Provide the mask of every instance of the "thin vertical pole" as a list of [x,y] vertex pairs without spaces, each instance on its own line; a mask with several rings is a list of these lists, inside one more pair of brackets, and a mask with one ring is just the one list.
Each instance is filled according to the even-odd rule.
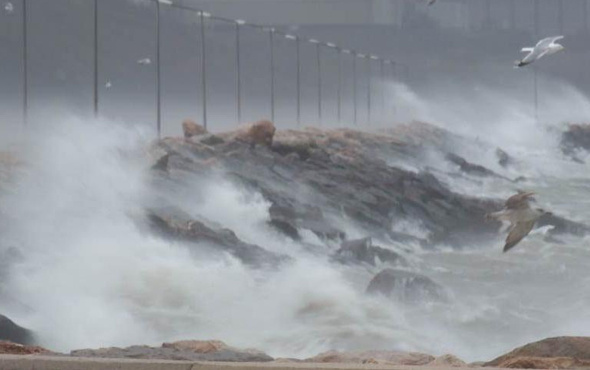
[[322,122],[322,79],[321,60],[320,45],[321,44],[317,43],[316,46],[317,65],[318,71],[318,115],[319,123],[321,126]]
[[94,0],[94,74],[93,89],[94,87],[93,96],[93,100],[94,116],[98,118],[99,108],[99,87],[98,89],[99,81],[99,65],[98,67],[99,60],[98,45],[99,41],[98,30],[98,0]]
[[208,119],[207,110],[207,79],[206,70],[207,72],[206,63],[207,63],[206,56],[206,47],[205,24],[205,17],[204,12],[200,11],[201,25],[201,51],[202,61],[201,65],[202,85],[202,93],[203,115],[203,125],[206,130],[208,128],[207,117]]
[[269,33],[270,49],[270,74],[271,82],[270,86],[271,116],[271,120],[274,124],[275,120],[275,76],[274,43],[274,29],[271,29]]
[[[534,112],[535,122],[538,123],[538,78],[537,67],[535,64],[533,67],[533,88]],[[538,1],[534,1],[534,32],[535,40],[539,39],[539,15],[540,10]]]
[[338,123],[341,123],[341,119],[342,99],[342,53],[340,49],[336,49],[337,54],[338,58],[338,73],[337,94],[337,115]]
[[300,55],[301,41],[299,37],[296,37],[296,48],[297,70],[296,82],[297,96],[297,124],[300,125],[301,123],[301,59]]
[[380,58],[380,71],[381,101],[381,120],[385,121],[385,91],[384,70],[384,60]]
[[539,114],[538,93],[538,74],[537,76],[538,71],[537,66],[533,66],[534,80],[534,110],[535,122],[537,122],[538,124],[539,118]]
[[563,34],[564,30],[564,4],[563,0],[558,0],[558,16],[559,30],[560,34]]
[[[395,85],[398,81],[397,80],[397,65],[392,60],[391,65],[391,77],[393,84],[395,90]],[[391,113],[394,117],[397,111],[397,105],[394,98],[395,98],[395,93],[391,95]]]
[[22,0],[23,11],[22,9],[23,17],[23,48],[22,52],[23,62],[23,123],[25,126],[28,125],[28,63],[28,43],[27,24],[28,20],[27,13],[27,0]]
[[239,125],[242,121],[242,107],[241,86],[241,61],[240,48],[241,50],[240,43],[240,24],[236,22],[236,76],[237,108],[237,120]]
[[160,2],[156,0],[156,13],[155,18],[156,22],[156,56],[155,54],[156,62],[156,117],[157,131],[158,137],[161,137],[161,72],[161,65],[160,61],[161,51],[161,41],[160,18]]
[[354,120],[353,118],[354,125],[357,125],[358,114],[357,109],[357,57],[356,53],[352,54],[353,58],[353,95],[354,103],[353,101],[354,111]]
[[371,60],[372,59],[368,58],[366,59],[367,63],[367,80],[368,84],[367,97],[367,107],[368,111],[367,114],[368,124],[371,124],[371,115],[372,103],[371,94],[372,90],[371,71]]

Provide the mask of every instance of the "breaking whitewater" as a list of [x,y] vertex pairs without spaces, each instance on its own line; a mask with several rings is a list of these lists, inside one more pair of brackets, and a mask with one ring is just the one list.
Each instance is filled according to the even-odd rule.
[[[141,344],[152,345],[183,339],[220,339],[235,347],[256,348],[274,357],[306,358],[328,350],[385,350],[416,351],[437,355],[451,353],[467,361],[488,360],[526,342],[559,335],[590,335],[590,289],[588,236],[590,232],[590,173],[584,148],[589,143],[590,129],[570,124],[590,121],[590,102],[572,88],[557,92],[537,123],[528,102],[518,102],[495,92],[482,92],[470,102],[421,101],[404,87],[397,86],[396,124],[373,126],[370,130],[314,128],[286,130],[262,123],[231,132],[167,138],[157,141],[139,124],[61,117],[12,141],[4,134],[0,162],[0,313],[33,332],[36,343],[55,351]],[[485,214],[502,208],[503,200],[520,189],[536,191],[538,205],[554,213],[542,218],[534,231],[509,253],[501,253],[506,232],[500,223],[486,221]]]

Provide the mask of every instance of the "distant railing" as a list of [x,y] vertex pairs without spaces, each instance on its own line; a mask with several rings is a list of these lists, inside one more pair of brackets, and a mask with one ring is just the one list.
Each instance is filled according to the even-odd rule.
[[[210,26],[223,27],[225,34],[233,32],[234,41],[231,56],[234,70],[225,72],[235,76],[235,120],[241,124],[244,118],[244,77],[250,73],[243,64],[243,59],[250,53],[259,53],[259,49],[249,48],[245,50],[242,44],[245,29],[252,29],[267,35],[266,58],[268,65],[267,76],[270,80],[267,99],[270,107],[270,118],[273,122],[291,114],[277,112],[277,78],[283,76],[286,68],[278,58],[288,59],[284,53],[278,53],[277,48],[287,42],[295,60],[295,64],[290,70],[295,75],[287,85],[295,90],[285,99],[289,107],[294,109],[295,124],[302,124],[304,111],[303,100],[316,100],[317,125],[321,125],[325,122],[355,124],[369,124],[387,119],[394,110],[391,95],[384,82],[398,79],[400,73],[407,72],[407,66],[397,63],[390,59],[341,47],[333,43],[303,37],[268,27],[216,16],[196,8],[175,3],[169,0],[135,0],[155,5],[154,62],[147,58],[137,62],[154,67],[155,101],[155,120],[158,136],[162,131],[162,42],[161,20],[163,7],[179,9],[193,15],[200,26],[194,41],[198,43],[201,61],[199,66],[200,80],[200,105],[202,123],[207,129],[210,124],[210,110],[212,102],[210,95],[210,88],[214,81],[210,81],[209,69],[219,62],[208,55],[208,34]],[[100,68],[99,6],[103,1],[93,0],[93,57],[92,102],[94,115],[101,115],[101,84],[99,80]],[[34,0],[22,0],[23,121],[27,125],[29,112],[29,85],[31,81],[29,74],[29,54],[28,33],[29,25],[28,8]],[[307,60],[308,66],[304,69],[303,48],[313,53],[312,59]],[[308,88],[313,79],[316,86],[307,92],[303,91],[304,82]],[[304,73],[314,70],[313,78],[304,81]],[[9,2],[4,11],[14,11],[15,7]],[[225,110],[229,102],[223,100],[222,105]],[[304,112],[310,113],[311,107]]]

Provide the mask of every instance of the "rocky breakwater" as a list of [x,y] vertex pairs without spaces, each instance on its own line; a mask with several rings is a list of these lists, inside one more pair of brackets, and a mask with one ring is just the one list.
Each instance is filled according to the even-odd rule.
[[[390,166],[379,157],[394,152],[410,154],[411,148],[394,137],[383,134],[374,134],[344,129],[325,131],[315,129],[276,131],[270,122],[264,121],[249,128],[218,135],[206,134],[192,137],[188,140],[173,138],[162,139],[156,146],[166,160],[158,162],[159,186],[177,187],[179,183],[188,184],[196,178],[209,178],[220,173],[241,187],[260,194],[270,203],[268,225],[294,240],[300,240],[302,231],[311,232],[323,240],[345,241],[348,237],[342,221],[352,223],[367,232],[367,236],[406,242],[410,241],[429,246],[444,243],[458,246],[469,244],[487,234],[495,233],[496,226],[485,221],[485,214],[500,205],[499,201],[466,197],[447,188],[428,172],[417,173]],[[425,235],[419,236],[392,230],[393,223],[408,219],[415,220],[425,227]]]
[[[301,232],[311,232],[322,240],[340,242],[350,238],[344,225],[352,225],[365,232],[365,236],[406,243],[413,242],[429,248],[442,244],[458,247],[477,245],[496,233],[499,224],[486,221],[485,214],[503,207],[500,200],[476,198],[457,193],[439,181],[433,173],[426,171],[416,172],[393,166],[384,159],[395,157],[405,158],[419,156],[421,151],[434,149],[446,152],[453,135],[445,141],[445,130],[422,124],[416,124],[417,135],[422,138],[431,133],[431,140],[422,140],[418,146],[411,126],[405,126],[403,130],[369,133],[346,129],[330,130],[307,129],[277,131],[270,121],[262,121],[233,131],[216,135],[205,133],[184,138],[166,138],[155,144],[154,150],[163,153],[156,166],[157,179],[155,183],[162,188],[173,189],[192,187],[203,179],[221,176],[254,193],[261,194],[270,205],[268,225],[293,240],[302,240]],[[542,223],[557,225],[553,232],[587,233],[589,229],[583,225],[572,223],[552,215]],[[423,228],[422,236],[397,230],[392,225],[409,220]],[[479,165],[478,175],[494,173]],[[182,233],[176,227],[176,233],[185,239],[187,233]],[[159,217],[157,211],[150,214],[162,220],[170,217]],[[198,219],[211,229],[211,224]],[[225,234],[231,231],[222,228]]]

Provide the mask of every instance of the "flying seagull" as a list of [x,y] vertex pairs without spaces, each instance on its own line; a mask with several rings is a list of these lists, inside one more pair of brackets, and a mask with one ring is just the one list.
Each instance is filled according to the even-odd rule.
[[518,194],[511,196],[505,203],[505,207],[503,210],[489,214],[487,218],[502,221],[506,221],[510,222],[510,229],[504,245],[503,252],[507,252],[520,242],[524,238],[528,235],[533,228],[536,221],[542,216],[550,213],[540,208],[531,208],[529,201],[534,201],[534,193],[519,191]]
[[137,62],[137,64],[144,65],[150,65],[151,63],[151,59],[149,58],[142,58],[144,59],[139,59]]
[[553,54],[559,51],[564,49],[564,47],[555,42],[564,38],[564,36],[555,36],[546,38],[545,38],[538,42],[535,47],[526,47],[521,49],[521,52],[525,52],[530,53],[522,59],[516,62],[515,65],[516,68],[525,66],[532,63],[545,56]]
[[14,11],[14,7],[12,3],[10,2],[6,2],[4,6],[4,11],[5,9],[6,14],[12,14]]

